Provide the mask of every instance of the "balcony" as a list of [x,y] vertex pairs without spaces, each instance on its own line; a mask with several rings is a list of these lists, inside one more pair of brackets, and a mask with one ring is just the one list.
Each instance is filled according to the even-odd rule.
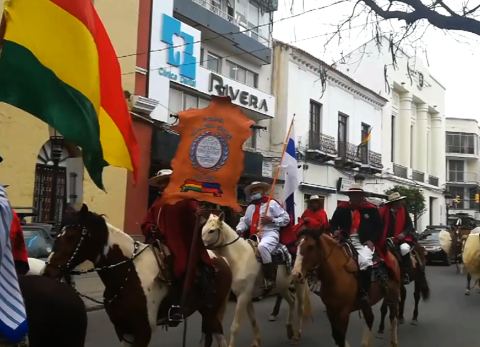
[[336,146],[336,142],[334,137],[319,133],[310,131],[309,140],[309,147],[307,151],[307,157],[312,160],[324,162],[335,159],[337,153]]
[[430,185],[437,186],[438,188],[439,184],[439,178],[435,176],[429,175],[429,180],[428,182]]
[[402,166],[394,163],[393,165],[393,169],[394,175],[398,177],[405,178],[406,180],[408,171],[407,167]]
[[361,166],[360,171],[366,173],[373,174],[377,173],[381,173],[383,168],[382,161],[382,157],[379,153],[372,151],[365,147],[362,147],[359,151]]
[[446,156],[449,158],[458,158],[473,159],[477,159],[478,157],[478,153],[476,153],[475,146],[474,148],[473,144],[469,145],[459,145],[447,144],[446,149]]
[[449,171],[448,174],[447,179],[447,183],[451,183],[465,185],[479,185],[480,183],[480,178],[478,173],[474,172],[453,171]]
[[353,169],[361,166],[361,160],[358,154],[359,154],[357,150],[357,146],[347,142],[338,141],[337,157],[335,159],[335,165],[344,168],[348,168]]
[[416,170],[412,170],[412,179],[415,181],[423,183],[425,182],[425,173]]

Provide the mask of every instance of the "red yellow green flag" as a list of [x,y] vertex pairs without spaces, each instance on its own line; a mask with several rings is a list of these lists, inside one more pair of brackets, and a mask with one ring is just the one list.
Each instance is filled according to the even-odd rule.
[[133,170],[135,176],[139,158],[139,150],[121,84],[120,68],[115,52],[105,29],[90,0],[5,0],[3,24],[4,35],[0,42],[0,100],[24,110],[44,121],[61,133],[67,141],[82,147],[84,163],[92,179],[98,187],[103,188],[102,175],[103,167],[111,165]]

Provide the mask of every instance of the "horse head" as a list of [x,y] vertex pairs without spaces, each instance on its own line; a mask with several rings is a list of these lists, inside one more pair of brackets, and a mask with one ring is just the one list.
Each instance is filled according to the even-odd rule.
[[207,248],[211,249],[215,248],[224,243],[225,235],[225,231],[230,228],[228,226],[224,221],[224,214],[220,213],[219,215],[211,214],[205,223],[202,229],[202,239],[204,244]]
[[294,265],[293,269],[292,274],[296,280],[302,280],[307,273],[315,269],[321,261],[320,254],[321,253],[320,240],[321,233],[316,230],[312,230],[304,229],[299,235],[298,239],[297,254]]
[[94,213],[89,211],[85,203],[79,212],[72,213],[65,217],[62,228],[55,241],[52,253],[50,254],[44,274],[49,277],[58,278],[65,276],[76,267],[86,261],[90,261],[96,263],[101,256],[108,239],[108,230],[107,225],[103,217]]

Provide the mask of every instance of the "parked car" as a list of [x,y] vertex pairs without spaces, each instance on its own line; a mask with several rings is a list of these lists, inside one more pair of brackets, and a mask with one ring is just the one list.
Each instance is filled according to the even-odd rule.
[[439,226],[437,227],[427,227],[427,229],[419,235],[418,243],[425,248],[426,253],[426,257],[427,263],[431,263],[438,262],[448,266],[450,263],[450,259],[448,254],[442,249],[440,244],[439,235],[440,231],[444,230],[448,231],[448,228],[445,226]]
[[36,258],[46,258],[51,252],[53,247],[54,241],[50,233],[53,226],[46,224],[32,223],[22,225],[23,232],[26,246],[29,257]]

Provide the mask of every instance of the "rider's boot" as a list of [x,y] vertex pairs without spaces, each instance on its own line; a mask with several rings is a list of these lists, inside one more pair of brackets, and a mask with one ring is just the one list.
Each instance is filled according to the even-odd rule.
[[358,277],[359,281],[359,304],[362,309],[370,306],[369,297],[369,291],[371,283],[371,277],[372,271],[371,267],[367,267],[369,268],[359,271]]
[[275,264],[271,262],[272,263],[262,264],[262,268],[264,276],[264,291],[263,295],[265,295],[269,293],[275,286],[276,282],[276,266]]

